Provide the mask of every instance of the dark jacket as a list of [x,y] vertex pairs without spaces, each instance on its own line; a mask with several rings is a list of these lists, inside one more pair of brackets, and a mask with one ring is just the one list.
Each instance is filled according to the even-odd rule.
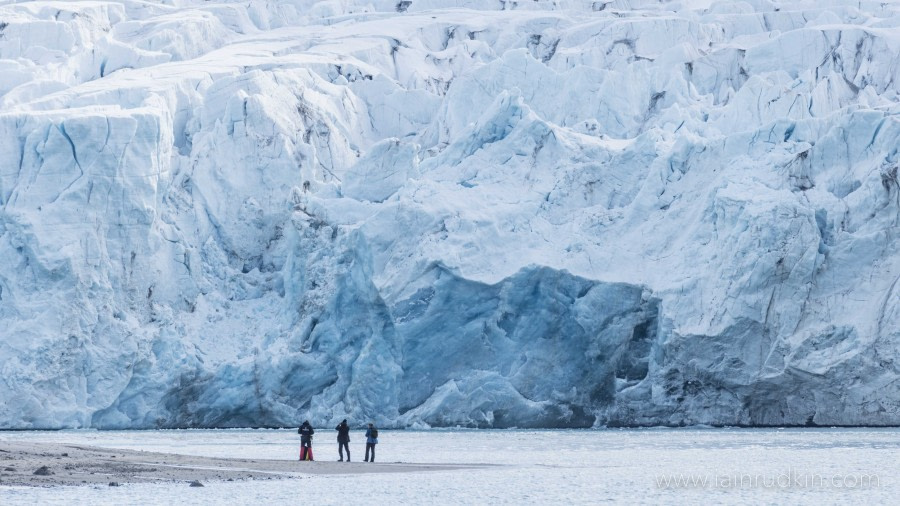
[[378,430],[374,428],[367,428],[365,435],[367,440],[366,441],[367,444],[377,444],[379,440],[375,437],[373,437],[373,429]]
[[298,434],[301,434],[301,443],[311,443],[312,437],[315,431],[308,423],[304,423],[298,430]]
[[337,426],[335,430],[338,432],[337,439],[338,443],[349,443],[350,441],[349,433],[350,429],[347,423],[343,422]]

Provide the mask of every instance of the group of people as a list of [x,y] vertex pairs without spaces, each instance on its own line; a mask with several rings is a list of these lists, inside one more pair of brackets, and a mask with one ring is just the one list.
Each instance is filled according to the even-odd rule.
[[[298,433],[301,437],[300,460],[314,460],[312,450],[312,438],[315,431],[307,419],[299,428]],[[344,462],[344,452],[346,449],[346,461],[350,463],[350,451],[349,447],[350,437],[350,428],[345,418],[335,429],[337,432],[337,438],[340,461]],[[365,459],[366,462],[375,462],[375,447],[378,442],[378,430],[373,423],[369,423],[365,433],[366,442]]]

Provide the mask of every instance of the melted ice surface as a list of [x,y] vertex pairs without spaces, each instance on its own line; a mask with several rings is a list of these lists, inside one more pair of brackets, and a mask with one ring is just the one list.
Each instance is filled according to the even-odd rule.
[[[900,450],[900,433],[895,429],[704,429],[692,430],[646,429],[642,430],[484,431],[460,430],[432,431],[381,431],[377,451],[380,462],[459,463],[484,463],[501,465],[486,469],[400,474],[316,476],[274,481],[208,482],[202,490],[189,489],[187,483],[46,489],[0,489],[5,505],[62,502],[169,504],[293,502],[300,495],[317,504],[358,504],[362,503],[565,504],[630,503],[678,504],[710,500],[731,504],[852,502],[889,503],[900,491],[895,462]],[[221,457],[295,459],[297,432],[278,430],[240,430],[218,431],[194,431],[96,432],[83,431],[3,433],[0,439],[62,442],[128,449]],[[326,436],[317,437],[314,446],[318,460],[338,459],[333,433]],[[707,479],[707,486],[665,487],[665,479]],[[364,439],[352,431],[351,451],[360,456]],[[878,486],[848,486],[866,478]]]

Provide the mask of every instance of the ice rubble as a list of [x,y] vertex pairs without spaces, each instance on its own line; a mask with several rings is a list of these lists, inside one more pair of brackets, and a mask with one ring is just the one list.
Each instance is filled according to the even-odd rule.
[[0,7],[0,366],[0,428],[280,426],[308,418],[322,424],[348,417],[393,426],[553,427],[666,424],[900,424],[900,186],[898,182],[900,3],[820,1],[411,1],[147,2],[142,1],[12,2]]

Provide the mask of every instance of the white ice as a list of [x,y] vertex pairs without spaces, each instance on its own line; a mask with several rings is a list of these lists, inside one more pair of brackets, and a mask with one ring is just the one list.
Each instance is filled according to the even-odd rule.
[[630,425],[900,425],[900,182],[898,178],[900,5],[897,1],[645,0],[272,1],[72,1],[2,2],[0,20],[0,428],[118,428],[291,426],[306,418],[328,425],[349,416],[390,426],[575,427]]

